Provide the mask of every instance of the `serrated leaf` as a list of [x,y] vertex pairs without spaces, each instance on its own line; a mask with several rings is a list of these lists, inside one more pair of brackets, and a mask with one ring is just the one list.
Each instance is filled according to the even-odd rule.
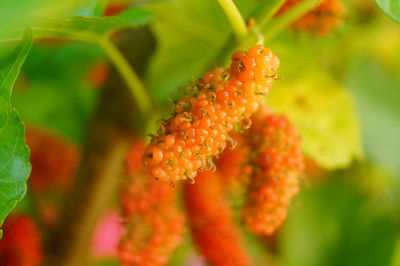
[[[75,17],[62,19],[54,18],[45,18],[37,19],[29,23],[29,27],[32,28],[35,38],[52,38],[56,37],[91,41],[95,42],[102,38],[106,37],[114,31],[129,27],[133,27],[142,25],[148,22],[151,17],[151,13],[143,8],[130,9],[127,13],[122,13],[120,17]],[[0,30],[0,39],[7,40],[12,40],[17,39],[21,36],[22,28],[14,28],[4,29],[4,28]]]
[[380,8],[383,12],[395,21],[400,23],[400,0],[375,0],[376,3]]
[[5,218],[11,210],[15,207],[16,203],[22,199],[26,192],[26,181],[29,175],[31,168],[29,161],[29,150],[25,141],[24,130],[24,126],[20,119],[18,114],[11,104],[11,97],[12,89],[21,67],[26,57],[30,50],[32,43],[32,34],[30,30],[26,30],[23,39],[18,45],[8,59],[1,64],[0,71],[0,159],[1,163],[0,168],[0,227]]
[[305,154],[313,158],[318,164],[327,169],[345,168],[351,164],[353,160],[362,158],[362,150],[359,126],[355,113],[353,101],[348,93],[323,72],[316,70],[310,70],[297,78],[278,81],[270,94],[271,104],[277,111],[286,114],[298,129],[302,138],[302,144]]

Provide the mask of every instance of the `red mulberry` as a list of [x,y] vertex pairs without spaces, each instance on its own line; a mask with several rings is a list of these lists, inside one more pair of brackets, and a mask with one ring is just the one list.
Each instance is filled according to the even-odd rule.
[[69,186],[75,174],[80,157],[78,148],[74,145],[48,132],[31,127],[27,127],[26,135],[27,143],[30,148],[31,155],[32,171],[29,180],[30,189],[36,192],[42,192],[53,188],[64,189]]
[[216,266],[242,266],[251,265],[250,260],[241,243],[239,233],[232,219],[232,215],[229,208],[228,204],[224,201],[222,188],[215,173],[205,172],[199,174],[199,178],[196,184],[186,184],[185,189],[185,199],[193,236],[201,252],[209,263]]
[[27,216],[22,215],[8,217],[5,222],[3,228],[4,233],[3,237],[0,241],[0,261],[2,266],[35,266],[40,264],[43,256],[41,246],[41,242],[39,232],[33,220]]
[[[303,31],[310,31],[317,34],[322,35],[326,35],[333,29],[337,27],[342,24],[345,13],[345,8],[340,0],[325,0],[320,3],[316,8],[307,13],[298,20],[293,23],[292,26],[293,29]],[[278,12],[278,15],[283,13],[287,10],[291,8],[303,0],[287,0]]]
[[121,238],[118,249],[119,255],[122,265],[153,266],[167,265],[170,256],[181,241],[184,227],[184,218],[182,213],[178,209],[176,205],[176,189],[172,187],[167,183],[157,181],[148,177],[140,167],[140,160],[144,150],[145,146],[143,142],[137,140],[129,153],[127,160],[127,168],[128,176],[126,181],[124,182],[121,194],[122,212],[122,217],[124,221],[126,232]]
[[253,176],[250,182],[249,193],[243,209],[243,214],[245,222],[249,229],[255,233],[271,235],[280,226],[286,217],[288,208],[292,197],[298,193],[299,187],[299,175],[304,171],[304,161],[300,146],[300,139],[295,129],[290,123],[285,116],[273,114],[261,115],[255,116],[254,121],[249,133],[249,138],[253,148],[258,154],[254,159],[255,168]]
[[187,88],[189,94],[176,102],[173,116],[163,122],[158,135],[153,137],[143,156],[143,162],[150,175],[157,179],[174,181],[188,179],[194,179],[199,171],[213,170],[212,157],[218,155],[225,149],[228,136],[234,125],[240,122],[248,123],[248,118],[258,109],[260,98],[268,93],[276,76],[279,65],[279,59],[268,49],[258,45],[250,48],[248,52],[240,51],[233,54],[231,66],[227,69],[217,68],[207,73],[198,81]]

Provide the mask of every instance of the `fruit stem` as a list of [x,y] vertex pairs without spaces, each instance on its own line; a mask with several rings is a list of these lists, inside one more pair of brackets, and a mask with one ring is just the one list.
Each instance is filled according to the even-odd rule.
[[319,1],[317,0],[304,0],[297,4],[293,7],[277,18],[269,24],[269,27],[262,27],[262,31],[264,35],[265,41],[269,41],[295,21],[305,14],[311,10],[316,7]]
[[265,28],[266,26],[270,21],[283,4],[287,1],[285,0],[276,0],[272,1],[262,1],[256,9],[253,15],[255,17],[259,17],[258,24],[260,28]]
[[140,79],[136,73],[132,68],[126,59],[108,37],[99,39],[99,44],[102,48],[110,60],[114,65],[121,75],[127,84],[132,94],[135,99],[139,109],[144,113],[148,113],[152,107],[150,98],[143,84]]
[[400,265],[400,237],[397,241],[397,243],[394,251],[394,255],[392,260],[392,264],[390,265],[395,266],[396,266]]
[[231,25],[235,35],[238,40],[240,40],[244,38],[247,34],[247,27],[245,22],[240,12],[232,0],[218,0],[218,1],[225,13]]

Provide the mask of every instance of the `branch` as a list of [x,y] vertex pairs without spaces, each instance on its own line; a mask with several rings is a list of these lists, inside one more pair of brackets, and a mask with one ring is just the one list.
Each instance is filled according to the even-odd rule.
[[291,25],[295,21],[301,17],[306,13],[310,11],[316,7],[318,3],[318,0],[305,0],[300,2],[280,16],[273,21],[269,27],[262,28],[263,33],[266,41],[268,41],[273,38],[283,30]]
[[102,48],[110,60],[119,72],[124,79],[133,95],[137,103],[139,108],[143,113],[148,113],[151,109],[151,103],[150,98],[144,86],[139,78],[135,72],[124,57],[107,36],[106,38],[102,38],[99,42],[99,44]]
[[[77,175],[66,202],[55,233],[52,237],[47,248],[49,255],[45,265],[64,266],[87,266],[87,259],[90,249],[90,244],[95,227],[99,219],[106,209],[109,208],[115,197],[120,180],[120,175],[130,139],[135,135],[138,135],[144,131],[142,123],[133,124],[134,119],[138,119],[138,111],[131,93],[117,71],[113,68],[107,82],[101,93],[98,105],[89,128],[82,158]],[[143,77],[149,57],[153,51],[155,46],[153,37],[147,27],[142,27],[123,32],[119,37],[121,41],[120,50],[130,52],[125,54],[127,61],[132,62],[132,66],[139,75]]]
[[261,28],[265,28],[266,26],[270,21],[283,4],[287,1],[285,0],[275,0],[271,1],[262,1],[256,9],[253,15],[253,16],[258,18],[257,23],[258,21],[258,26]]
[[232,0],[218,0],[218,1],[225,13],[228,19],[237,38],[239,40],[243,39],[247,34],[247,29],[246,24],[242,16],[236,6]]

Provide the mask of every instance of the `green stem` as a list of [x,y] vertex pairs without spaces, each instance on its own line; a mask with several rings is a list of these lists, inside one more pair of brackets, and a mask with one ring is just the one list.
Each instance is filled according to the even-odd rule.
[[318,0],[304,0],[293,7],[277,18],[275,20],[271,26],[262,29],[265,39],[265,41],[269,41],[273,38],[283,30],[306,13],[315,8],[318,3]]
[[396,246],[393,255],[394,253],[392,261],[391,266],[399,266],[400,264],[400,238],[398,238]]
[[256,9],[253,15],[254,17],[258,18],[257,22],[260,28],[265,28],[265,27],[270,21],[283,4],[287,1],[285,0],[275,0],[271,1],[262,1]]
[[140,110],[145,113],[151,111],[151,101],[149,95],[148,95],[144,86],[138,76],[134,71],[126,59],[112,42],[109,38],[104,37],[99,40],[99,44],[107,55],[111,61],[120,73],[124,79],[132,93]]
[[247,34],[247,27],[245,22],[242,16],[236,6],[232,0],[218,0],[218,1],[225,13],[238,40],[240,40],[246,36]]

